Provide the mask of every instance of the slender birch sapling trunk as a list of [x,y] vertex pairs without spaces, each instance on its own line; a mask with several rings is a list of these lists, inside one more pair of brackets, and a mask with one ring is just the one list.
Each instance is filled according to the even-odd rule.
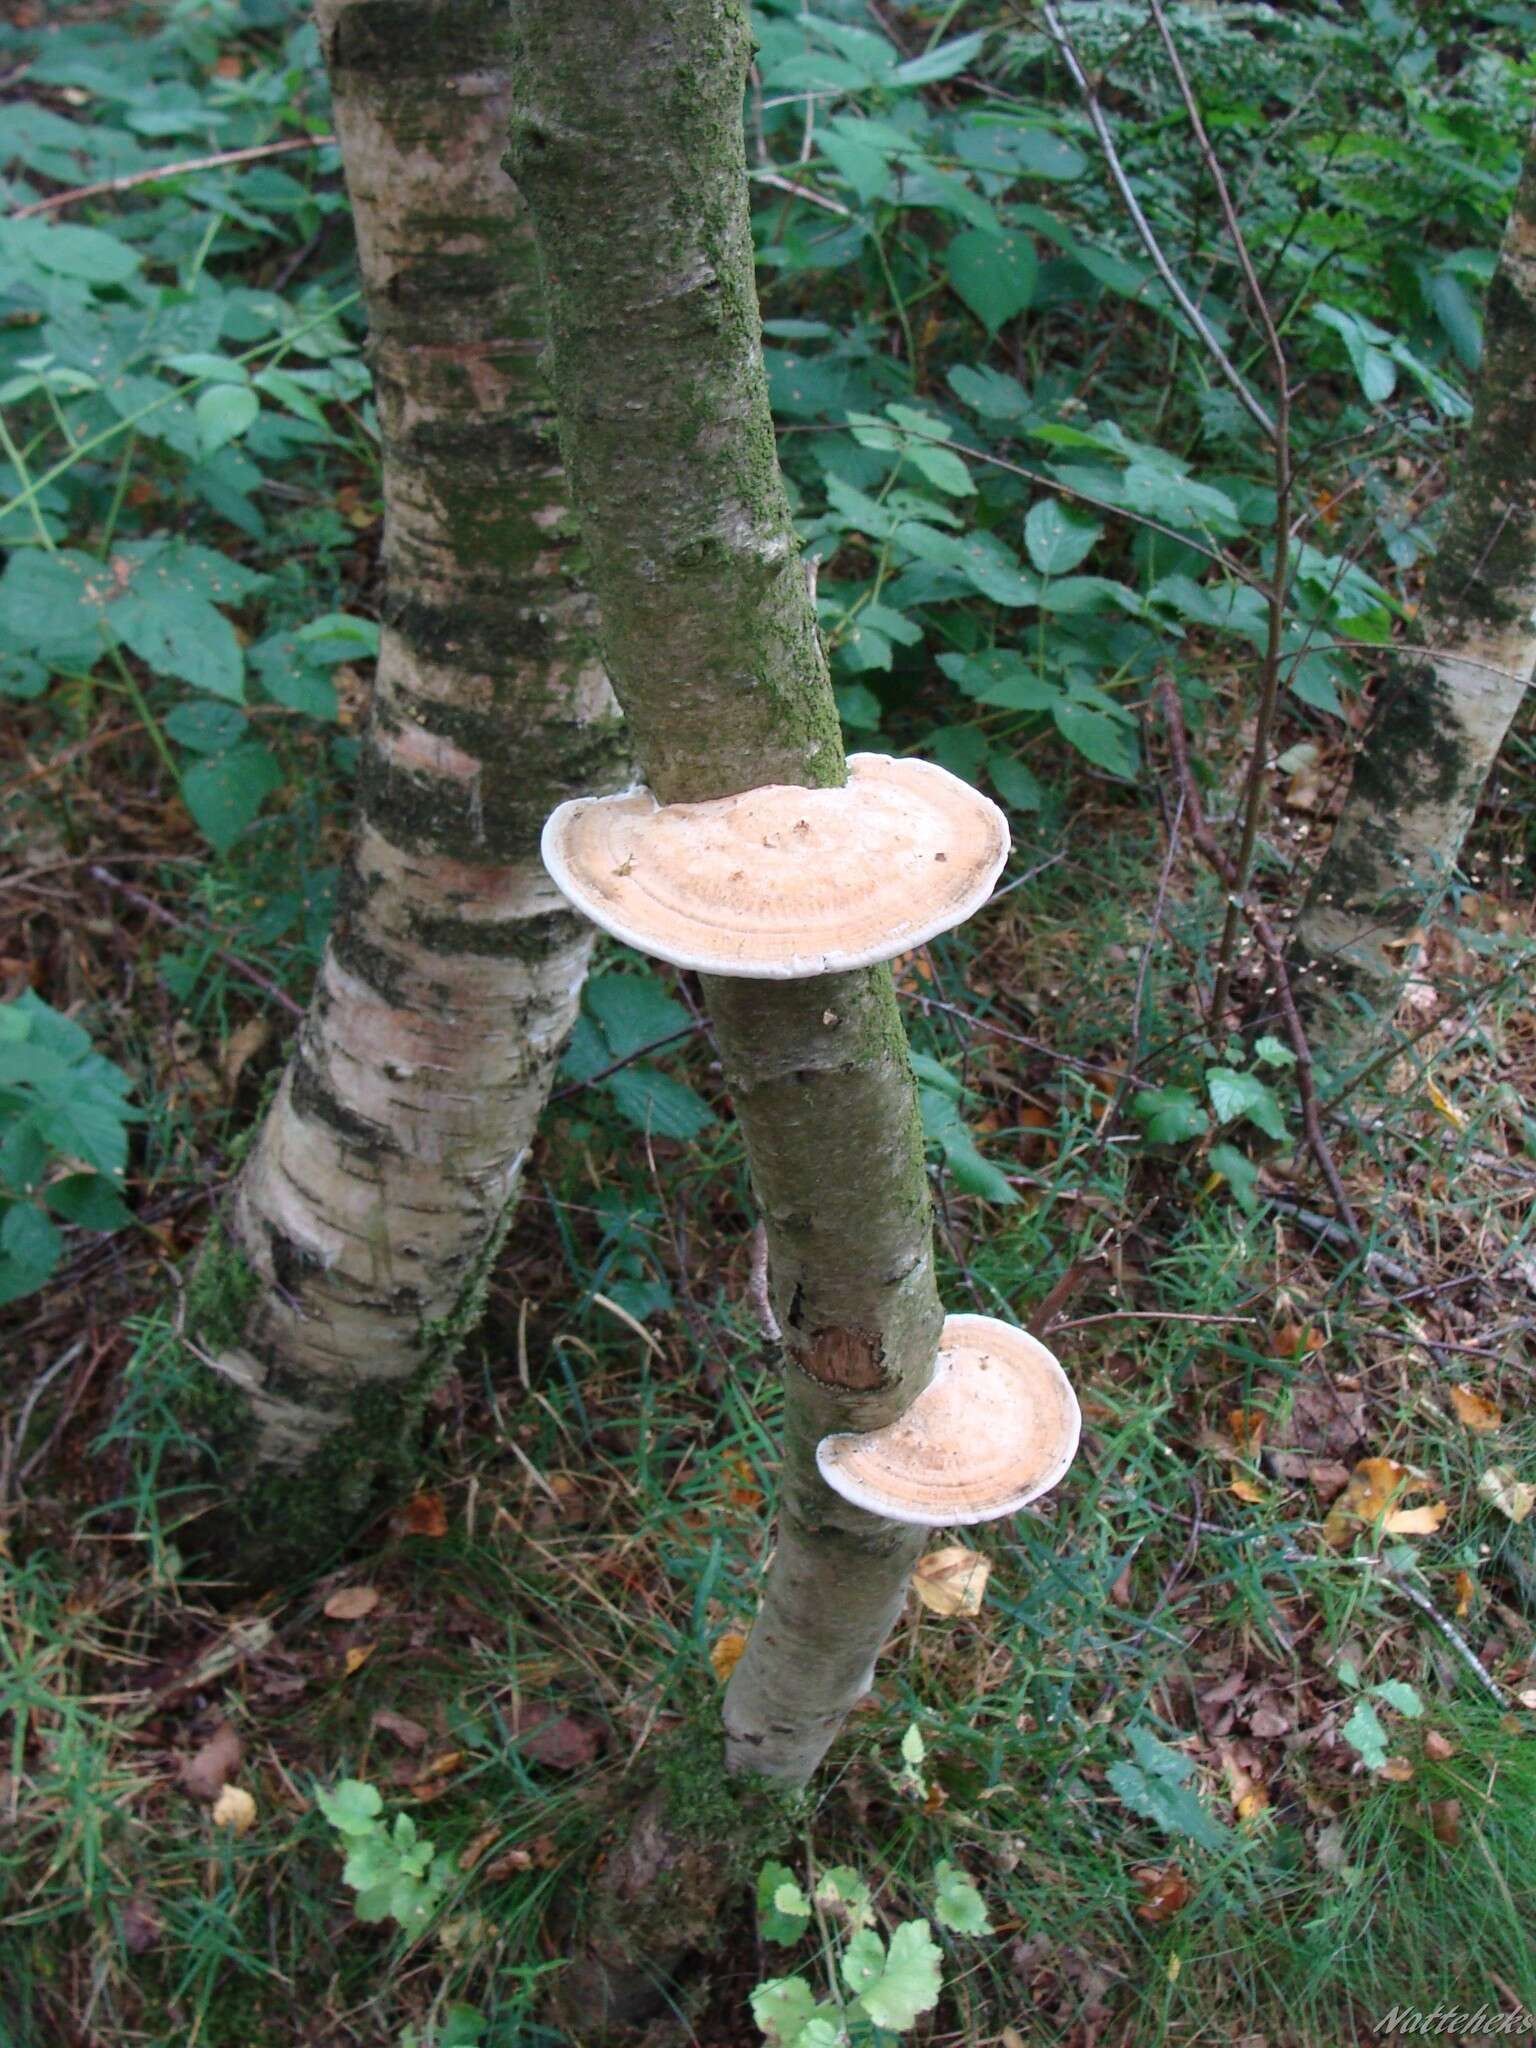
[[1397,657],[1365,735],[1342,811],[1297,923],[1293,952],[1314,1014],[1325,995],[1346,999],[1333,1008],[1342,1043],[1388,1020],[1405,973],[1405,938],[1432,915],[1461,852],[1481,792],[1536,665],[1536,136],[1533,132],[1488,297],[1481,378],[1468,438],[1439,546],[1426,580],[1413,644]]
[[[845,778],[838,722],[777,463],[760,344],[741,119],[750,32],[739,0],[513,0],[511,167],[533,214],[544,274],[560,435],[601,613],[601,644],[646,779],[663,802],[710,799],[770,783],[831,787]],[[942,1320],[934,1279],[929,1201],[915,1089],[888,968],[792,982],[705,980],[705,990],[768,1235],[771,1292],[786,1351],[786,1417],[779,1539],[760,1613],[726,1696],[729,1768],[797,1785],[807,1781],[869,1677],[898,1611],[923,1532],[876,1518],[840,1500],[818,1477],[813,1447],[828,1431],[875,1429],[901,1414],[930,1378]]]
[[322,1556],[356,1523],[382,1477],[408,1471],[425,1392],[474,1316],[585,974],[592,936],[546,881],[536,849],[549,806],[569,794],[614,788],[624,767],[618,715],[593,642],[590,608],[562,561],[569,515],[537,359],[543,344],[535,255],[517,194],[499,164],[507,110],[504,9],[488,0],[316,0],[355,221],[382,440],[385,507],[384,622],[356,824],[333,930],[295,1052],[188,1296],[187,1334],[210,1369],[190,1421],[219,1454],[220,1506],[189,1533],[238,1576],[262,1575]]

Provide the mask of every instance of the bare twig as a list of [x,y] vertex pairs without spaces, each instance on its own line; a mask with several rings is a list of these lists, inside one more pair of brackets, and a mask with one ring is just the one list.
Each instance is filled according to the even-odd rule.
[[331,133],[291,138],[162,165],[56,193],[17,209],[8,217],[24,219],[196,171],[215,169],[335,145],[337,138]]
[[1270,733],[1279,692],[1291,539],[1290,505],[1293,482],[1290,442],[1290,375],[1281,341],[1248,248],[1242,225],[1160,1],[1147,1],[1166,53],[1202,160],[1213,186],[1227,231],[1269,354],[1275,386],[1276,419],[1268,429],[1272,445],[1276,495],[1273,560],[1266,599],[1268,616],[1264,663],[1253,740],[1241,805],[1241,834],[1217,957],[1211,1012],[1213,1026],[1219,1032],[1231,975],[1233,953],[1252,861],[1268,763]]
[[1294,1057],[1307,1145],[1336,1203],[1341,1222],[1359,1251],[1368,1250],[1323,1131],[1315,1084],[1311,1050],[1292,995],[1283,947],[1263,909],[1249,898],[1234,867],[1208,827],[1192,774],[1180,703],[1171,679],[1164,676],[1158,685],[1176,777],[1181,790],[1194,844],[1227,890],[1230,901],[1249,924],[1268,962]]
[[1136,196],[1117,150],[1103,107],[1051,0],[1043,0],[1041,11],[1049,31],[1080,94],[1109,171],[1139,237],[1162,282],[1195,331],[1244,408],[1273,443],[1280,430],[1221,345],[1213,330],[1174,272]]
[[[157,921],[204,941],[209,939],[208,928],[182,918],[167,910],[143,892],[120,880],[99,864],[93,864],[88,871],[91,877],[124,897]],[[224,947],[214,944],[211,949],[232,971],[267,995],[269,999],[296,1018],[303,1019],[305,1009],[274,982]]]
[[85,1347],[86,1340],[83,1336],[71,1346],[38,1377],[29,1391],[5,1446],[4,1456],[0,1460],[0,1505],[4,1504],[9,1494],[15,1461],[21,1449],[36,1406],[49,1385],[74,1362]]

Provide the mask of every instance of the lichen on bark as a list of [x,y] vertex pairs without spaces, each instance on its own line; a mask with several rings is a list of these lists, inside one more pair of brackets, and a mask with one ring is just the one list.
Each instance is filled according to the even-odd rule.
[[516,192],[497,162],[506,115],[506,21],[498,0],[317,0],[316,10],[355,221],[382,442],[385,513],[383,629],[354,830],[334,927],[296,1047],[189,1292],[185,1335],[204,1365],[202,1389],[188,1394],[188,1427],[215,1478],[208,1511],[183,1537],[230,1577],[267,1578],[322,1558],[412,1466],[423,1402],[483,1303],[484,1281],[584,978],[592,936],[552,889],[537,858],[538,830],[554,802],[627,779],[621,722],[595,647],[591,605],[570,571],[571,527],[545,382],[536,260]]
[[1408,645],[1394,661],[1376,701],[1341,812],[1298,919],[1291,956],[1299,995],[1344,1052],[1388,1020],[1410,965],[1411,935],[1433,917],[1459,859],[1482,790],[1536,666],[1536,134],[1533,130],[1488,298],[1479,389],[1452,496]]

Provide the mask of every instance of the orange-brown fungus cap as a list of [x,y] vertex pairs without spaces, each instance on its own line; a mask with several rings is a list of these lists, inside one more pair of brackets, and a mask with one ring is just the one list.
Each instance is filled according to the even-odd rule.
[[933,763],[863,753],[849,758],[847,784],[830,790],[771,784],[722,800],[662,806],[648,790],[564,803],[548,819],[542,841],[543,862],[563,895],[599,927],[652,957],[700,971],[748,978],[797,979],[851,969],[893,957],[964,921],[987,899],[1008,855],[1009,833],[1002,811],[968,784]]
[[817,1462],[826,1484],[852,1503],[891,1520],[926,1526],[955,1526],[1009,1516],[1058,1483],[1076,1455],[1081,1419],[1077,1399],[1057,1359],[1029,1333],[990,1317],[962,1313],[945,1319],[933,1381],[897,1421],[869,1434],[833,1434],[818,1444]]

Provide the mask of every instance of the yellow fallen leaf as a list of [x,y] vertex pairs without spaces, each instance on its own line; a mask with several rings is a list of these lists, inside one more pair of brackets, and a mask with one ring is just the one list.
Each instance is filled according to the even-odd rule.
[[1248,1504],[1260,1504],[1267,1498],[1262,1489],[1251,1480],[1243,1476],[1234,1469],[1232,1478],[1226,1490]]
[[1484,1472],[1478,1482],[1478,1494],[1517,1525],[1524,1522],[1536,1506],[1536,1487],[1520,1479],[1508,1466],[1493,1466]]
[[1428,1483],[1405,1466],[1389,1458],[1378,1457],[1361,1460],[1355,1467],[1344,1491],[1333,1504],[1323,1526],[1323,1539],[1333,1547],[1342,1549],[1358,1531],[1360,1524],[1372,1525],[1385,1515],[1384,1532],[1392,1534],[1432,1533],[1444,1516],[1444,1512],[1426,1526],[1397,1526],[1400,1515],[1419,1512],[1391,1508],[1393,1501],[1405,1491],[1424,1491]]
[[211,1817],[216,1826],[231,1828],[237,1836],[245,1834],[252,1826],[257,1818],[257,1805],[250,1791],[229,1783],[221,1791],[211,1810]]
[[723,1684],[729,1680],[746,1648],[747,1636],[741,1630],[726,1630],[710,1647],[710,1664],[718,1681]]
[[1240,1823],[1250,1820],[1268,1808],[1269,1802],[1266,1793],[1261,1789],[1253,1789],[1243,1794],[1235,1803],[1235,1813]]
[[1238,1407],[1229,1412],[1229,1427],[1240,1455],[1250,1461],[1256,1459],[1262,1443],[1268,1418],[1263,1411]]
[[327,1618],[337,1621],[352,1621],[363,1618],[377,1606],[380,1598],[379,1589],[364,1585],[343,1588],[332,1594],[324,1605],[323,1612]]
[[1443,1502],[1422,1505],[1406,1509],[1396,1509],[1388,1512],[1382,1523],[1382,1533],[1393,1536],[1428,1535],[1436,1533],[1449,1515],[1449,1506]]
[[1500,1408],[1466,1385],[1456,1385],[1451,1388],[1450,1401],[1457,1420],[1470,1430],[1480,1433],[1493,1433],[1502,1426],[1504,1418]]
[[450,1775],[462,1765],[464,1758],[463,1751],[443,1752],[432,1759],[425,1768],[424,1776],[430,1780]]
[[1455,1129],[1463,1131],[1466,1127],[1466,1119],[1462,1112],[1446,1097],[1431,1077],[1426,1077],[1426,1091],[1432,1104],[1438,1113]]
[[1465,1618],[1470,1613],[1476,1589],[1475,1582],[1470,1573],[1463,1569],[1456,1573],[1454,1583],[1456,1598],[1455,1614],[1457,1618]]
[[364,1645],[353,1645],[346,1650],[344,1660],[343,1675],[349,1677],[357,1672],[369,1660],[377,1646],[371,1643]]
[[992,1567],[990,1559],[960,1546],[949,1546],[927,1553],[919,1559],[913,1573],[912,1584],[922,1605],[932,1613],[945,1618],[978,1615]]

